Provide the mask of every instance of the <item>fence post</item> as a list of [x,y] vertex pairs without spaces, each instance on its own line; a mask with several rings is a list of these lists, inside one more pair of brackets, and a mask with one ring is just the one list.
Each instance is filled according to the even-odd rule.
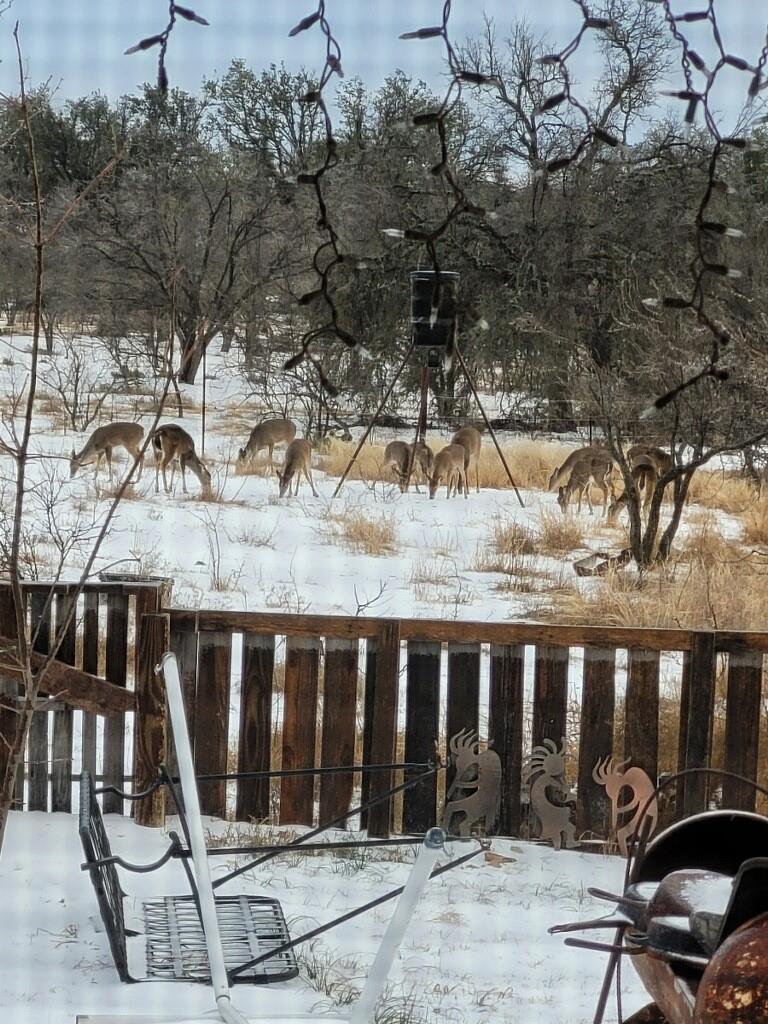
[[[154,671],[164,652],[170,648],[170,617],[166,614],[143,614],[136,627],[137,645],[136,705],[134,720],[134,792],[141,792],[155,781],[160,764],[165,760],[166,748],[165,693],[160,676]],[[165,790],[162,786],[149,797],[134,803],[135,823],[152,827],[163,827],[165,820]]]
[[[710,632],[697,631],[692,634],[693,639],[688,668],[687,688],[688,692],[687,714],[679,732],[685,735],[685,743],[680,753],[684,768],[708,767],[710,763],[716,672],[715,634]],[[680,805],[683,817],[707,809],[708,780],[705,774],[696,774],[681,780],[682,801]]]

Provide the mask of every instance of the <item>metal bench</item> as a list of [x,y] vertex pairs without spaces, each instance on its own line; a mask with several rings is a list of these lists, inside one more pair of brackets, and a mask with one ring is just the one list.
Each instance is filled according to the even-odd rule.
[[[179,765],[179,785],[162,766],[157,781],[142,794],[119,794],[130,801],[149,797],[161,784],[167,786],[176,807],[185,842],[173,831],[169,833],[170,845],[159,859],[147,865],[132,864],[112,852],[90,774],[81,775],[79,832],[86,860],[81,868],[90,872],[118,974],[123,981],[158,980],[211,982],[220,1020],[240,1024],[246,1021],[232,1004],[229,987],[234,982],[267,983],[292,979],[299,973],[293,950],[299,944],[399,896],[398,903],[375,958],[360,999],[342,1019],[350,1024],[371,1024],[375,1006],[420,895],[429,878],[461,865],[488,847],[475,839],[450,838],[475,845],[472,851],[432,871],[447,836],[437,827],[420,837],[311,844],[307,841],[340,822],[332,821],[286,844],[268,848],[206,848],[178,670],[173,654],[165,654],[158,669],[164,673],[171,727]],[[407,884],[294,938],[290,937],[279,901],[256,895],[221,896],[215,889],[288,849],[306,853],[327,847],[378,846],[385,843],[421,846]],[[126,927],[118,867],[139,873],[157,870],[173,858],[180,860],[189,882],[190,894],[149,899],[143,905],[146,952],[146,978],[133,977],[129,969],[128,939],[138,934]],[[345,813],[346,818],[432,776],[442,764],[366,766],[365,770],[384,768],[424,769],[417,776]],[[246,853],[251,860],[212,882],[209,864],[210,857]],[[360,771],[363,767],[345,766],[342,771]]]
[[[85,771],[80,777],[80,804],[79,833],[85,857],[83,869],[88,870],[94,887],[114,962],[120,978],[124,982],[149,980],[210,982],[211,978],[200,915],[198,890],[190,873],[191,892],[184,895],[165,896],[144,901],[143,909],[146,963],[146,978],[133,977],[129,968],[127,939],[140,934],[126,926],[123,904],[126,895],[121,886],[117,870],[118,866],[128,871],[145,872],[159,868],[172,857],[185,854],[177,834],[171,833],[171,846],[159,861],[146,865],[135,865],[113,854],[91,776]],[[291,941],[280,903],[275,899],[249,894],[230,896],[216,895],[215,901],[228,972]],[[229,977],[231,982],[265,983],[290,980],[298,975],[298,969],[292,949],[287,949]]]

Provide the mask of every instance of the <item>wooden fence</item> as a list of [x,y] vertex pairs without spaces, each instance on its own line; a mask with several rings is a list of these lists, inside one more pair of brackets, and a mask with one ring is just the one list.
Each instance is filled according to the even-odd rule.
[[[149,782],[166,753],[164,698],[152,668],[169,644],[179,660],[198,774],[297,768],[430,761],[460,729],[477,729],[499,754],[504,769],[499,833],[519,835],[525,809],[521,801],[524,759],[534,745],[566,737],[577,762],[577,833],[606,834],[609,810],[603,789],[591,779],[595,763],[608,754],[630,759],[656,779],[659,767],[659,712],[663,678],[673,676],[679,698],[677,768],[710,765],[717,679],[726,707],[722,767],[756,780],[762,699],[763,655],[768,649],[768,634],[395,619],[187,610],[161,606],[160,588],[101,584],[86,589],[73,638],[59,655],[95,673],[97,645],[104,643],[103,678],[135,689],[133,784],[138,790]],[[352,773],[307,777],[206,782],[200,789],[204,814],[310,825],[344,815],[357,799],[374,797],[399,780],[385,770],[360,778]],[[52,810],[70,810],[72,743],[71,711],[55,707],[49,768],[44,762],[48,710],[37,713],[29,748],[25,807],[44,810],[50,773]],[[421,831],[434,823],[449,780],[443,772],[394,800],[372,807],[362,822],[374,836],[394,830]],[[103,778],[119,784],[123,777],[123,715],[106,718],[103,733]],[[704,809],[716,784],[694,775],[677,788],[677,814]],[[754,809],[754,789],[725,778],[720,799],[724,806]],[[95,768],[95,722],[83,712],[81,766]],[[46,589],[30,587],[30,626],[34,626]],[[162,821],[163,803],[161,796],[141,812],[146,823]],[[137,638],[132,677],[128,671],[128,629],[132,620]],[[104,810],[122,812],[122,800],[108,793]],[[580,701],[576,715],[569,705],[569,685]],[[41,629],[35,643],[43,650],[48,633]],[[107,606],[104,623],[94,610]]]

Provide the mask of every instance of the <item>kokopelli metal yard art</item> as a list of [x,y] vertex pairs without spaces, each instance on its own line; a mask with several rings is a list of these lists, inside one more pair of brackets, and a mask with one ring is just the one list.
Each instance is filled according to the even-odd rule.
[[449,834],[468,837],[479,823],[484,820],[486,834],[493,828],[499,815],[502,771],[500,758],[496,752],[488,748],[480,752],[478,736],[474,730],[463,730],[450,739],[451,762],[455,769],[455,777],[446,795],[446,803],[442,825]]
[[[559,749],[554,741],[548,738],[541,745],[534,747],[524,766],[523,778],[529,784],[532,777],[538,773],[538,777],[530,787],[530,804],[541,824],[540,839],[551,841],[555,849],[559,850],[564,842],[567,849],[576,846],[574,823],[571,821],[572,805],[568,803],[572,796],[564,781],[565,764],[564,739]],[[554,795],[559,794],[566,803],[556,804],[550,798],[548,790]]]
[[[650,818],[651,822],[650,826],[645,825],[649,837],[655,829],[658,819],[658,805],[655,797],[648,803],[654,791],[654,784],[645,771],[638,767],[633,767],[624,772],[623,768],[628,763],[628,759],[617,764],[611,755],[597,761],[592,774],[594,781],[604,786],[611,803],[611,834],[615,833],[621,856],[626,857],[628,853],[628,844],[631,838],[639,832],[642,818]],[[635,812],[631,819],[618,829],[618,815],[625,815],[634,810]],[[618,804],[623,788],[631,789],[631,797],[625,804]],[[644,815],[643,810],[648,802]]]

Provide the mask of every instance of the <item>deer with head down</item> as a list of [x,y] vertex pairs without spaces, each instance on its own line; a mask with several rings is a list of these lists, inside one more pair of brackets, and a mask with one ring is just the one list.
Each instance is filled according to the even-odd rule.
[[467,496],[467,481],[465,467],[466,450],[460,445],[456,444],[448,444],[435,456],[431,474],[429,478],[429,495],[430,499],[434,498],[440,483],[445,482],[447,488],[445,496],[449,497],[463,490],[465,500]]
[[479,459],[482,441],[480,433],[474,426],[467,426],[456,431],[451,440],[451,445],[460,445],[465,451],[464,471],[465,483],[470,469],[474,464],[476,476],[476,493],[479,493]]
[[143,457],[140,447],[144,432],[143,425],[133,422],[115,422],[96,428],[91,434],[82,450],[77,454],[73,448],[70,460],[70,478],[74,477],[77,472],[83,465],[95,463],[94,478],[96,480],[102,458],[106,458],[111,483],[113,478],[112,459],[113,448],[122,447],[138,462],[139,471],[136,480],[140,479],[143,466]]
[[[173,481],[177,464],[181,471],[183,493],[187,494],[186,481],[186,470],[189,469],[198,479],[204,492],[209,492],[211,485],[211,473],[196,453],[193,437],[177,424],[166,424],[159,427],[153,432],[151,440],[155,456],[155,492],[159,493],[159,476],[161,471],[165,493],[171,493],[173,486]],[[171,481],[169,485],[166,475],[166,469],[171,465]]]
[[409,461],[412,477],[418,494],[419,488],[415,476],[416,470],[419,469],[424,479],[428,481],[433,467],[434,455],[430,447],[423,441],[412,443],[397,440],[391,442],[386,446],[382,468],[382,476],[388,469],[393,471],[401,491],[405,492],[409,476]]
[[282,472],[278,472],[279,488],[279,495],[282,499],[289,492],[291,483],[295,478],[295,487],[293,494],[297,496],[301,477],[302,476],[307,480],[315,497],[319,496],[315,488],[311,473],[311,445],[306,439],[295,439],[290,442],[286,451]]
[[582,498],[586,496],[589,512],[593,512],[590,491],[592,482],[599,488],[603,496],[603,513],[607,510],[609,496],[613,498],[613,486],[611,478],[614,460],[607,449],[595,446],[578,449],[570,454],[561,465],[554,470],[549,481],[548,490],[558,489],[558,503],[562,511],[566,514],[572,495],[577,494],[577,512],[581,512]]
[[267,420],[253,428],[245,447],[240,449],[238,455],[238,465],[244,465],[254,458],[260,450],[267,448],[270,465],[273,466],[273,450],[276,445],[284,443],[288,446],[294,440],[296,433],[296,425],[292,420],[285,418],[276,418]]

